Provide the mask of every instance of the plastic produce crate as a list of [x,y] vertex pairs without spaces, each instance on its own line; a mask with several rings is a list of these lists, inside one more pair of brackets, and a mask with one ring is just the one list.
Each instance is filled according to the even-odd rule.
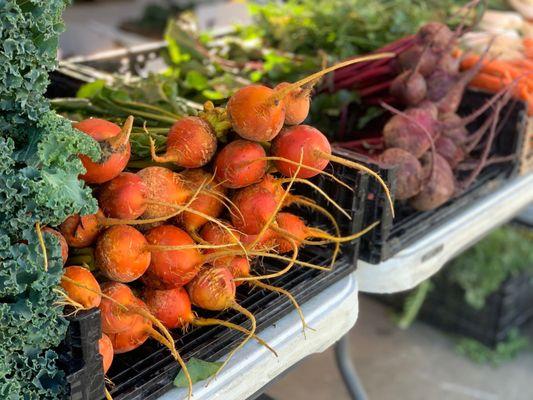
[[67,384],[70,390],[69,399],[74,400],[84,400],[101,399],[104,395],[104,386],[102,358],[98,350],[98,341],[101,337],[101,333],[100,311],[97,309],[79,311],[76,315],[68,317],[69,325],[65,338],[58,349],[59,359],[58,364],[65,373]]
[[[416,241],[438,226],[444,223],[478,198],[497,189],[506,180],[518,174],[519,160],[526,128],[526,104],[520,101],[511,101],[501,112],[502,129],[493,142],[489,157],[495,155],[501,156],[516,155],[516,160],[490,165],[484,168],[470,187],[462,193],[436,209],[422,212],[412,209],[407,202],[395,202],[396,215],[393,220],[383,189],[375,179],[369,177],[367,199],[363,227],[377,221],[381,221],[378,226],[361,239],[360,259],[375,264],[386,260]],[[460,115],[466,115],[480,107],[491,95],[478,91],[468,91],[465,95],[459,111]],[[375,164],[366,164],[379,173],[393,192],[395,185],[395,169],[378,168]],[[345,158],[365,163],[365,159],[361,158],[355,152],[338,147],[335,152]],[[345,181],[354,174],[353,170],[344,167],[336,169],[337,175]],[[468,126],[469,132],[474,132],[477,127],[475,123]],[[343,207],[350,208],[349,202],[344,202]]]
[[[464,291],[458,284],[448,281],[445,270],[432,280],[434,287],[428,294],[418,316],[419,319],[452,334],[469,337],[477,340],[490,347],[494,347],[500,342],[505,340],[511,330],[522,326],[533,318],[533,275],[526,273],[522,273],[508,279],[493,293],[486,298],[485,306],[481,309],[475,309],[464,301]],[[379,295],[379,299],[397,309],[401,309],[406,295],[402,293],[393,295]]]
[[[170,388],[179,368],[167,349],[151,339],[142,346],[131,352],[116,356],[107,375],[114,385],[110,387],[110,393],[115,400],[155,399]],[[116,51],[71,61],[62,69],[51,74],[51,84],[46,95],[51,98],[73,96],[81,85],[101,76],[102,71],[126,74],[144,75],[148,64],[157,63],[162,44],[144,46],[134,51]],[[331,285],[355,270],[359,252],[360,239],[342,245],[340,256],[332,271],[322,271],[296,266],[284,276],[268,281],[268,283],[290,291],[300,305]],[[313,180],[332,197],[347,205],[346,210],[351,218],[347,218],[307,186],[296,183],[293,187],[293,194],[305,195],[330,211],[339,222],[341,234],[347,235],[362,229],[364,215],[363,206],[367,199],[368,177],[360,174],[352,174],[343,180],[354,190],[349,190],[326,178],[318,177]],[[209,361],[216,361],[231,351],[244,337],[241,333],[222,327],[196,328],[186,333],[178,332],[176,346],[185,360],[194,357]],[[91,375],[87,377],[88,370],[84,366],[91,360],[98,358],[97,348],[91,345],[93,352],[89,354],[77,352],[66,359],[71,360],[65,366],[71,391],[70,400],[100,400],[103,396],[103,370],[91,370]],[[289,300],[274,293],[242,285],[237,290],[237,301],[256,315],[258,332],[271,325],[294,309]],[[301,249],[299,259],[322,265],[329,265],[332,246],[327,249],[314,246]],[[326,217],[298,206],[298,214],[311,224],[333,232]],[[233,312],[209,313],[202,311],[201,316],[221,318],[243,326],[249,325],[246,318]],[[77,318],[73,318],[65,343],[73,342],[73,336],[84,336],[88,331],[77,332]],[[271,272],[283,266],[265,258],[257,273]],[[101,385],[94,390],[81,392],[77,389],[85,386],[88,379]],[[66,347],[62,347],[61,354],[67,356]],[[100,331],[100,322],[93,321]],[[84,324],[79,324],[86,329],[93,329]]]
[[[69,400],[100,400],[104,398],[103,386],[104,380],[101,357],[98,352],[97,342],[101,335],[100,312],[96,309],[78,313],[75,317],[69,318],[70,324],[66,337],[59,349],[61,365],[67,376],[67,380],[70,391]],[[149,339],[145,344],[132,352],[116,355],[107,376],[114,384],[108,389],[115,400],[146,400],[155,399],[172,387],[172,383],[178,372],[179,366],[167,349],[155,341]],[[176,347],[185,360],[194,357],[207,361],[215,361],[227,354],[244,338],[243,334],[219,326],[190,329],[187,333],[171,332],[176,339]],[[353,271],[355,265],[343,256],[336,264],[332,271],[323,271],[302,267],[296,267],[284,276],[269,281],[270,284],[289,290],[300,305]],[[275,293],[242,285],[237,290],[237,302],[256,315],[258,332],[276,322],[294,309],[288,299]],[[242,315],[229,311],[218,313],[202,311],[200,316],[220,318],[242,326],[249,327],[248,320]],[[329,261],[327,254],[324,250],[311,252],[304,248],[302,260],[324,265]],[[264,272],[276,270],[282,266],[264,261]]]

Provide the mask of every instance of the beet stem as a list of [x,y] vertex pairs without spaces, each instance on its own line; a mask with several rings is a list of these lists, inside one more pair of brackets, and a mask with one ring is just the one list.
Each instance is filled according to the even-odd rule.
[[304,85],[319,78],[328,73],[347,66],[358,63],[386,58],[390,58],[395,57],[395,53],[385,52],[384,53],[374,54],[358,57],[339,63],[310,75],[294,83],[291,83],[281,90],[272,95],[269,101],[275,103],[283,99],[286,95],[294,90],[299,88]]
[[[239,325],[231,323],[231,322],[218,319],[214,318],[197,318],[190,322],[193,325],[200,327],[208,326],[219,325],[241,332],[245,334],[249,334],[250,332],[249,330]],[[277,357],[279,357],[277,353],[271,346],[257,335],[253,334],[252,336],[258,343],[266,348],[271,352]]]
[[305,332],[306,328],[315,331],[306,323],[304,315],[298,303],[291,293],[284,289],[277,287],[258,281],[253,281],[248,283],[250,284],[273,292],[276,292],[282,295],[286,296],[293,305],[300,317],[302,325],[302,330],[305,338]]
[[365,172],[374,177],[380,183],[384,190],[390,207],[393,219],[395,214],[393,201],[391,196],[390,191],[386,184],[380,176],[376,172],[365,166],[361,164],[330,154],[326,153],[321,150],[317,150],[317,154],[321,157],[329,160],[352,168],[360,171]]
[[[337,203],[319,187],[307,179],[297,178],[293,180],[296,182],[301,183],[309,186],[314,189],[336,208],[345,216],[350,220],[351,220],[351,216]],[[289,182],[290,184],[291,179],[289,178],[285,178],[287,179],[280,179],[281,183],[285,183]]]
[[380,92],[380,91],[388,89],[391,85],[393,81],[394,80],[387,80],[389,81],[382,82],[372,86],[364,88],[365,89],[357,89],[358,94],[362,97],[364,97]]
[[43,255],[44,271],[47,272],[48,270],[48,259],[47,252],[42,233],[41,226],[40,222],[36,222],[35,227],[38,239]]
[[243,307],[235,302],[229,307],[240,313],[245,315],[249,319],[251,323],[251,328],[246,338],[234,349],[230,352],[226,359],[217,371],[213,376],[206,386],[214,379],[215,379],[218,374],[227,364],[236,352],[244,346],[250,339],[255,332],[256,328],[256,322],[255,318],[252,313]]
[[472,172],[469,177],[464,180],[460,185],[462,190],[464,190],[470,186],[479,174],[484,166],[489,154],[496,131],[499,116],[502,106],[501,102],[496,105],[496,109],[494,113],[494,117],[492,121],[492,124],[487,142],[482,154],[481,158],[476,168]]
[[[324,208],[303,196],[293,196],[292,199],[295,203],[315,210],[321,213],[328,218],[331,222],[335,230],[336,235],[339,237],[341,235],[339,226],[336,220],[331,213]],[[340,243],[336,242],[334,245],[334,250],[332,255],[330,264],[329,268],[333,269],[335,263],[339,253],[340,253]]]
[[349,87],[355,84],[355,83],[380,77],[394,72],[392,66],[388,65],[380,66],[364,71],[358,74],[351,75],[346,78],[335,83],[335,90]]
[[114,137],[109,139],[108,142],[111,148],[115,153],[120,148],[128,143],[131,134],[132,126],[133,128],[134,117],[130,115],[125,121],[120,133]]

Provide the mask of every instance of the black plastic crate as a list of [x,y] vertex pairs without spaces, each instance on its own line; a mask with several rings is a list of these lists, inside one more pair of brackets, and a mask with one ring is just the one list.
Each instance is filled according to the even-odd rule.
[[[75,317],[69,317],[70,324],[66,337],[58,350],[60,357],[60,366],[65,371],[70,392],[69,400],[100,400],[104,398],[104,377],[102,365],[102,358],[98,352],[98,340],[101,336],[101,326],[99,309],[79,312]],[[155,341],[149,340],[144,345],[131,352],[115,355],[112,366],[107,375],[113,384],[110,388],[110,393],[114,399],[145,400],[155,399],[172,387],[172,383],[179,370],[179,366],[167,349]],[[176,346],[185,360],[194,357],[209,361],[215,361],[227,354],[244,338],[242,334],[220,326],[210,327],[194,328],[185,333],[179,331],[171,332],[176,339]],[[332,271],[323,271],[302,267],[296,267],[285,275],[268,282],[289,291],[301,305],[326,288],[355,270],[355,265],[345,256],[339,259]],[[273,324],[294,309],[292,303],[286,298],[275,293],[243,285],[237,289],[237,301],[256,316],[258,332]],[[331,252],[317,248],[312,254],[309,249],[303,249],[301,260],[327,266]],[[201,316],[220,318],[248,328],[248,319],[242,315],[229,311],[218,313],[202,311]],[[281,268],[280,264],[264,262],[258,272],[262,273],[274,271]],[[352,246],[357,254],[357,243]]]
[[[477,309],[469,305],[464,298],[464,290],[457,284],[447,279],[445,270],[432,280],[434,287],[429,291],[417,318],[451,334],[469,337],[477,340],[488,346],[493,347],[506,339],[510,331],[522,326],[533,318],[533,274],[522,273],[507,279],[495,292],[488,296],[483,308]],[[401,310],[406,297],[406,293],[377,296],[379,300],[391,306],[397,310]]]
[[[376,180],[370,177],[368,183],[368,201],[364,205],[365,211],[364,226],[380,220],[378,226],[361,239],[360,259],[375,264],[386,260],[416,241],[455,215],[478,198],[495,190],[509,178],[518,175],[518,160],[526,128],[526,104],[520,101],[511,101],[502,111],[502,129],[494,141],[489,157],[496,155],[500,156],[517,155],[515,160],[487,166],[481,172],[473,184],[462,193],[436,209],[422,212],[412,209],[407,202],[395,201],[395,218],[393,219],[382,187]],[[460,115],[466,115],[483,104],[491,95],[477,91],[468,91],[465,95],[459,111]],[[395,184],[395,173],[393,168],[380,168],[373,164],[366,163],[371,168],[378,172],[393,192]],[[365,164],[366,159],[352,151],[336,147],[336,154],[345,158]],[[354,171],[343,167],[337,170],[337,175],[344,180],[350,179]],[[468,126],[470,132],[474,132],[478,126],[474,123]],[[348,201],[340,204],[346,208],[351,206]]]
[[66,376],[67,384],[69,388],[69,399],[74,400],[85,400],[100,399],[104,397],[104,386],[102,358],[98,349],[98,341],[101,337],[101,328],[100,311],[96,309],[81,311],[74,315],[67,318],[69,325],[65,338],[60,345],[58,349],[59,358],[58,365],[65,372]]

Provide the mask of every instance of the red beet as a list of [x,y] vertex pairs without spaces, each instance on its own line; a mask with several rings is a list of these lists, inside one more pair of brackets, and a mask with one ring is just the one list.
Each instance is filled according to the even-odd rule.
[[457,144],[462,144],[466,142],[468,135],[468,131],[464,125],[461,117],[455,113],[450,113],[439,116],[439,120],[442,127],[440,131],[442,135],[453,140]]
[[465,153],[462,148],[457,145],[451,138],[444,136],[440,136],[435,142],[435,146],[437,153],[443,157],[448,163],[452,169],[456,167],[465,157]]
[[405,200],[417,194],[421,189],[423,174],[421,165],[417,158],[410,153],[400,148],[389,148],[380,155],[380,161],[384,164],[396,167],[395,180],[396,178],[395,197],[398,200]]
[[431,160],[432,156],[429,152],[423,159],[423,163],[424,183],[419,194],[412,198],[410,202],[411,206],[417,210],[422,211],[426,211],[434,209],[442,205],[451,198],[455,191],[456,184],[452,169],[446,160],[438,154],[435,155],[435,160],[432,164]]
[[407,70],[402,73],[395,78],[390,87],[390,93],[399,100],[406,106],[412,106],[416,105],[426,98],[427,90],[428,90],[425,78],[420,73]]
[[453,44],[456,34],[446,25],[442,23],[438,22],[429,22],[422,26],[418,31],[418,35],[422,40],[424,44],[429,46],[431,50],[438,54],[442,53],[449,49]]
[[429,48],[422,44],[417,44],[412,46],[398,55],[398,61],[403,71],[412,70],[416,70],[424,76],[429,76],[433,71],[438,62],[440,55],[435,53]]
[[[400,148],[412,154],[419,159],[426,151],[430,149],[432,137],[435,135],[436,123],[431,111],[426,108],[412,108],[405,111],[406,116],[398,114],[393,116],[387,123],[382,131],[386,148]],[[411,120],[411,118],[417,121],[418,124]]]
[[447,95],[448,92],[453,88],[456,83],[457,79],[457,75],[452,75],[445,71],[441,69],[435,69],[427,78],[427,99],[433,102],[437,102]]

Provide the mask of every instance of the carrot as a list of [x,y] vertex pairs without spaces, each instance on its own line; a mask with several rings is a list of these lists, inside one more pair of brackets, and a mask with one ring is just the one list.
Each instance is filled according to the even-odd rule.
[[[524,75],[524,71],[509,64],[504,61],[498,60],[492,60],[483,64],[481,71],[484,73],[490,74],[496,76],[505,77],[509,76],[514,79],[519,78]],[[461,66],[464,69],[470,69],[474,67],[479,60],[480,56],[469,56],[462,61]]]
[[524,38],[523,41],[524,48],[524,52],[527,58],[533,58],[533,38]]
[[483,72],[476,75],[470,82],[469,86],[475,87],[493,92],[496,92],[502,89],[505,85],[502,79],[498,77]]
[[518,59],[516,60],[511,60],[507,62],[511,64],[511,65],[517,68],[524,69],[525,71],[523,72],[533,72],[533,62],[532,60],[524,59]]

